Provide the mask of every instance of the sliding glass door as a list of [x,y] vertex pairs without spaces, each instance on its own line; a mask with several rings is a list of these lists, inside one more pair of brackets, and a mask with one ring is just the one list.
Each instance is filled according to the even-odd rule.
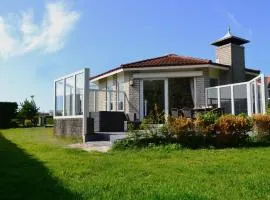
[[146,116],[150,114],[151,112],[155,107],[156,105],[159,110],[160,111],[164,111],[165,105],[164,85],[164,80],[144,80],[143,83],[143,96],[144,96],[143,100],[143,104],[144,116]]

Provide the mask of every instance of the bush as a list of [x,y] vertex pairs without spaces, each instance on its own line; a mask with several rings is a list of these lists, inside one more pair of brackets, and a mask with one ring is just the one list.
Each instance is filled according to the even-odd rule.
[[221,134],[226,135],[230,134],[231,135],[244,135],[251,131],[253,126],[252,119],[249,117],[245,115],[241,114],[241,115],[234,116],[236,115],[225,115],[220,117],[216,124],[216,131]]
[[169,134],[178,138],[182,136],[187,135],[193,132],[194,128],[193,125],[193,121],[190,119],[183,117],[179,117],[175,118],[173,117],[169,117],[168,120],[167,125]]
[[165,119],[164,112],[160,110],[160,109],[157,105],[156,103],[154,106],[154,109],[150,111],[150,114],[146,117],[144,118],[145,122],[145,123],[152,124],[163,124],[165,123]]
[[266,140],[270,141],[270,115],[266,115],[258,114],[253,116],[254,126],[254,131],[257,132],[257,138],[259,141]]
[[0,128],[10,128],[16,126],[15,121],[12,119],[15,119],[17,114],[17,110],[18,106],[17,103],[13,102],[0,102]]
[[24,126],[27,127],[32,127],[33,125],[32,121],[30,120],[25,120],[24,122]]
[[[130,130],[127,138],[118,142],[114,145],[116,149],[136,148],[140,148],[173,145],[190,148],[213,147],[221,148],[228,147],[246,146],[265,145],[270,145],[270,115],[257,115],[253,116],[253,119],[245,114],[233,115],[224,115],[220,117],[214,113],[210,112],[202,115],[198,115],[196,120],[183,117],[172,118],[174,117],[168,117],[167,121],[164,125],[156,124],[149,124],[148,119],[144,119],[140,130]],[[248,133],[253,129],[254,123],[258,134],[256,137],[249,137]]]
[[212,134],[216,133],[215,132],[215,125],[217,121],[219,118],[218,114],[212,112],[208,112],[208,113],[200,115],[199,114],[194,122],[195,131],[204,135],[204,136]]
[[45,124],[52,125],[54,124],[54,120],[53,117],[46,117],[45,122],[47,123]]
[[215,145],[219,147],[230,146],[237,146],[242,145],[247,142],[248,134],[252,129],[253,125],[252,119],[249,117],[245,115],[241,114],[241,115],[234,116],[236,115],[227,115],[221,116],[217,122],[215,127],[216,133],[216,143]]
[[258,132],[269,134],[270,132],[270,115],[266,115],[258,114],[253,116],[253,120],[256,128]]
[[267,113],[269,116],[270,114],[270,101],[268,100]]

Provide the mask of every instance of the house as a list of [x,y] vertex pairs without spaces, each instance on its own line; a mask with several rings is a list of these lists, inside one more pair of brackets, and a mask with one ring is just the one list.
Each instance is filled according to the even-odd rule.
[[95,85],[96,89],[90,89],[90,112],[105,111],[122,111],[129,115],[130,120],[142,119],[149,114],[156,104],[164,111],[166,115],[170,115],[172,108],[198,108],[206,106],[206,88],[221,85],[249,81],[260,74],[259,70],[247,68],[245,64],[245,44],[249,43],[248,40],[232,35],[230,30],[223,37],[213,42],[211,45],[215,46],[215,51],[216,57],[214,61],[213,60],[182,56],[174,54],[170,54],[162,56],[138,61],[120,65],[120,66],[98,75],[90,78],[90,82]]

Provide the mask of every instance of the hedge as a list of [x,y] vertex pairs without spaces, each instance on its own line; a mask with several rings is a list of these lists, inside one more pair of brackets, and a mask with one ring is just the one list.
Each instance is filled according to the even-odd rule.
[[12,121],[12,119],[16,118],[18,105],[16,102],[0,102],[0,128],[9,128],[13,126]]

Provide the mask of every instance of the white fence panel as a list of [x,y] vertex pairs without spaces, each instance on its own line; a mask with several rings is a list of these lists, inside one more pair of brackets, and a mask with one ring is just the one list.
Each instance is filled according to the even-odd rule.
[[214,87],[206,88],[206,106],[210,106],[215,107],[222,108],[226,114],[235,114],[246,113],[249,115],[261,113],[266,113],[266,87],[265,85],[266,83],[264,75],[261,75],[247,82],[218,86]]

